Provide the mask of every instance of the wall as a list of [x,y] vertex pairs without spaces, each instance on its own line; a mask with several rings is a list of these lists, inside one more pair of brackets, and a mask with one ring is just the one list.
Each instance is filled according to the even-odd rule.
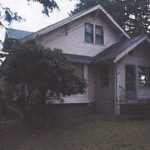
[[[117,36],[117,34],[111,26],[99,17],[95,18],[95,16],[89,15],[86,16],[81,18],[71,23],[67,26],[64,26],[47,34],[43,36],[38,39],[39,43],[40,43],[46,47],[51,48],[55,48],[62,49],[64,53],[71,54],[81,55],[90,56],[94,56],[105,49],[105,48],[110,46],[115,43],[119,41],[119,36]],[[87,22],[94,23],[99,25],[104,26],[104,45],[98,45],[86,43],[84,41],[84,23]],[[66,29],[67,27],[67,31],[66,33]]]

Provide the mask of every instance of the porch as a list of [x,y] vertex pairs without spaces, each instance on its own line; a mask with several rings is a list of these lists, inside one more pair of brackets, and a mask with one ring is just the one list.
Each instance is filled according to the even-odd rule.
[[148,66],[137,65],[125,64],[125,69],[124,67],[125,74],[124,85],[120,83],[119,86],[119,96],[118,103],[121,104],[135,104],[146,103],[150,102],[150,65]]
[[149,42],[145,41],[136,47],[124,57],[116,63],[117,69],[116,74],[116,88],[117,92],[116,105],[117,110],[116,114],[119,115],[130,114],[139,116],[139,114],[145,116],[149,116],[150,118],[150,59]]

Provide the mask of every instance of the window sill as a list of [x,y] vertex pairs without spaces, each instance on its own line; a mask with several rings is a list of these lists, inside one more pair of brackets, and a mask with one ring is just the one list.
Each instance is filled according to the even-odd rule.
[[107,46],[104,44],[97,44],[89,42],[82,42],[85,44],[89,44],[99,46]]

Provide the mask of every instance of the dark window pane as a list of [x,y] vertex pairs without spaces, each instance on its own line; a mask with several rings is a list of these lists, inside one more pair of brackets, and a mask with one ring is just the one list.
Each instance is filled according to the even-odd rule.
[[93,33],[93,24],[87,23],[85,23],[85,42],[88,42],[93,43],[94,42]]
[[103,31],[103,27],[96,25],[95,30],[95,34],[96,44],[104,44],[104,40]]
[[85,25],[85,28],[86,32],[91,33],[93,33],[93,25],[88,23]]
[[95,28],[96,35],[103,35],[103,28],[100,26],[96,25],[96,30]]
[[103,44],[103,37],[98,35],[96,35],[96,44]]
[[90,42],[93,43],[93,34],[87,33],[85,33],[85,40],[86,42]]

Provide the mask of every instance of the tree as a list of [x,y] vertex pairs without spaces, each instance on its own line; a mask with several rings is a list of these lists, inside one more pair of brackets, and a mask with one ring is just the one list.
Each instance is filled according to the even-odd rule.
[[144,33],[150,34],[150,1],[148,0],[80,0],[80,3],[77,4],[75,10],[71,12],[71,14],[75,14],[86,9],[96,5],[99,4],[101,4],[113,17],[127,33],[131,36],[135,36],[139,34]]
[[[85,92],[86,84],[85,80],[76,76],[74,73],[74,71],[67,58],[62,52],[61,50],[56,49],[52,50],[36,44],[34,41],[32,41],[23,44],[19,42],[15,42],[15,44],[11,45],[11,50],[2,65],[0,69],[1,75],[4,79],[7,84],[13,86],[16,90],[16,94],[17,96],[15,100],[25,115],[26,114],[26,110],[25,106],[29,107],[29,104],[38,104],[42,109],[46,103],[46,96],[48,92],[51,97],[55,96],[57,100],[62,100],[62,97]],[[33,94],[37,98],[33,99]]]
[[[10,24],[14,21],[20,21],[18,22],[22,21],[22,17],[18,15],[18,13],[17,12],[13,12],[10,8],[6,7],[3,7],[3,6],[0,1],[0,27],[4,27],[5,29],[4,23],[5,21],[9,23]],[[59,8],[55,0],[25,0],[28,2],[36,2],[40,3],[43,7],[42,13],[47,14],[45,15],[49,16],[49,13],[53,11],[55,8],[58,9],[59,9]],[[0,46],[4,44],[3,43],[0,39]]]
[[[18,16],[17,12],[13,12],[9,9],[11,8],[5,7],[4,8],[0,2],[0,16],[1,20],[0,21],[0,25],[4,25],[2,23],[2,19],[3,19],[8,22],[10,23],[14,20],[16,21],[20,21],[22,19],[21,16]],[[49,15],[49,12],[56,8],[58,9],[58,6],[56,2],[54,1],[56,0],[27,0],[25,1],[32,2],[36,2],[40,3],[43,7],[43,9],[42,13],[43,13],[47,15]]]

